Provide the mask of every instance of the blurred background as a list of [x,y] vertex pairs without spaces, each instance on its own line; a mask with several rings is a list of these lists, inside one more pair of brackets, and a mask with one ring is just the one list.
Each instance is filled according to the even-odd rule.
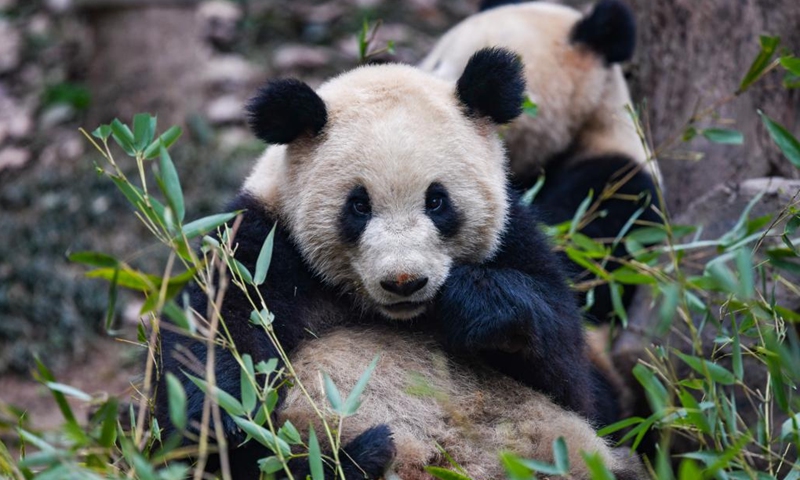
[[[78,129],[90,130],[117,117],[128,124],[138,111],[158,115],[160,132],[177,123],[185,132],[172,154],[183,184],[189,219],[220,211],[236,191],[262,146],[244,128],[242,104],[261,83],[272,77],[297,76],[315,87],[329,76],[358,65],[358,33],[365,23],[382,22],[372,44],[377,51],[393,41],[393,52],[378,53],[372,60],[414,63],[420,60],[444,31],[477,9],[478,0],[333,0],[0,0],[0,357],[0,400],[42,412],[32,416],[39,424],[57,420],[46,391],[27,379],[35,354],[55,370],[59,380],[90,392],[124,393],[139,367],[140,348],[135,345],[140,299],[123,295],[118,303],[114,336],[102,329],[109,296],[106,282],[83,278],[84,267],[67,262],[69,252],[92,250],[107,252],[156,274],[165,254],[136,219],[113,185],[94,171],[100,158]],[[650,140],[657,147],[680,135],[694,111],[732,95],[759,49],[759,34],[777,35],[791,52],[800,52],[800,3],[796,0],[703,0],[629,0],[640,24],[637,55],[625,70]],[[755,87],[724,105],[709,126],[736,129],[744,134],[744,145],[712,144],[702,139],[670,146],[659,153],[670,212],[679,215],[716,185],[736,185],[744,179],[769,176],[797,178],[797,172],[774,147],[755,112],[760,109],[795,133],[800,125],[800,91],[784,89],[782,75],[774,71]]]

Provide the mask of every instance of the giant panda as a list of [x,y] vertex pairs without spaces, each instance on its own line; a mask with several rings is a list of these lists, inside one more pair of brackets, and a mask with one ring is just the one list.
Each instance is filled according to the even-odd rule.
[[[545,182],[535,199],[544,221],[551,225],[570,220],[591,191],[596,202],[606,192],[597,210],[606,214],[594,218],[580,229],[582,234],[607,242],[616,239],[632,216],[639,215],[632,229],[663,224],[661,195],[658,189],[660,174],[657,162],[649,156],[628,108],[632,108],[631,98],[620,64],[633,56],[636,33],[633,13],[619,0],[600,0],[586,14],[567,6],[545,2],[506,1],[483,1],[482,11],[467,18],[446,32],[420,64],[421,68],[442,78],[454,80],[474,52],[488,46],[499,46],[518,52],[524,63],[528,97],[539,106],[536,116],[521,115],[502,132],[508,151],[514,183],[519,189],[529,189],[544,174]],[[594,302],[588,312],[588,320],[602,323],[614,314],[609,288],[603,285],[595,289]],[[582,268],[572,267],[570,275],[576,283],[592,280]],[[627,256],[624,242],[619,242],[611,254],[617,259]],[[634,288],[625,288],[622,295],[624,305],[628,305],[634,293]],[[619,264],[612,261],[606,267],[613,271]]]
[[[272,327],[283,348],[291,357],[308,339],[324,336],[335,327],[386,327],[400,335],[420,335],[429,346],[431,340],[453,360],[475,362],[526,387],[531,403],[543,400],[538,390],[553,402],[551,408],[591,417],[594,403],[590,370],[585,353],[581,315],[559,263],[537,226],[535,212],[523,204],[509,184],[504,150],[496,129],[520,114],[524,83],[519,57],[503,49],[482,49],[473,55],[456,82],[439,79],[409,65],[364,66],[330,80],[315,91],[298,80],[270,81],[249,105],[250,125],[259,138],[271,145],[259,160],[230,209],[244,210],[235,237],[237,259],[252,272],[266,236],[275,225],[273,255],[267,280],[259,289],[274,317]],[[253,307],[242,292],[228,288],[220,312],[239,352],[250,354],[255,362],[280,357],[266,335],[249,321]],[[395,456],[396,448],[390,429],[376,425],[345,445],[346,458],[358,460],[345,467],[351,478],[380,477]],[[182,378],[183,358],[206,359],[205,344],[162,329],[162,370]],[[217,384],[225,392],[240,392],[239,365],[226,349],[218,349],[215,365]],[[252,442],[231,452],[236,478],[258,478],[256,460],[269,453]],[[200,420],[204,396],[192,382],[185,381],[189,423]],[[165,394],[156,397],[156,417],[168,437],[171,431]],[[222,426],[232,446],[245,437],[227,416]],[[206,296],[195,289],[191,301],[194,311],[207,312]],[[585,444],[597,444],[587,423]],[[467,366],[456,377],[476,375]],[[503,395],[496,402],[502,415]],[[408,411],[409,422],[418,412]]]

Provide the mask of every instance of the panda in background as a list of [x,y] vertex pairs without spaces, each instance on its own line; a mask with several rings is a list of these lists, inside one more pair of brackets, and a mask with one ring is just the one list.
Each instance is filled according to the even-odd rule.
[[[634,122],[626,109],[632,102],[620,65],[633,56],[636,33],[634,17],[628,7],[616,0],[601,0],[585,15],[570,7],[544,2],[522,2],[487,0],[482,3],[482,12],[469,17],[445,33],[419,67],[442,78],[454,80],[474,51],[489,46],[503,47],[519,53],[524,62],[528,97],[539,106],[537,116],[521,115],[503,132],[515,185],[521,189],[531,188],[543,173],[546,181],[534,200],[547,224],[556,224],[570,220],[591,191],[596,201],[607,185],[617,185],[614,194],[601,202],[599,208],[607,214],[593,220],[580,230],[584,235],[609,242],[617,237],[632,216],[639,213],[635,227],[662,224],[661,205],[657,188],[661,178],[655,159],[650,161]],[[609,288],[605,285],[595,288],[595,301],[588,313],[589,320],[600,322],[606,321],[613,311]],[[571,276],[575,282],[590,280],[577,265]],[[619,259],[628,254],[621,241],[612,254]],[[625,288],[622,301],[627,307],[635,289]],[[613,270],[619,265],[610,261],[606,268]]]
[[[586,355],[581,315],[555,255],[537,227],[533,210],[520,204],[518,195],[509,187],[504,150],[496,128],[520,115],[524,82],[518,57],[504,49],[482,49],[472,56],[455,85],[409,66],[388,65],[359,68],[332,79],[316,91],[296,80],[270,81],[249,105],[251,127],[259,138],[272,145],[258,162],[231,208],[245,210],[236,235],[236,258],[252,272],[265,237],[277,222],[268,280],[259,288],[274,318],[273,329],[284,350],[292,356],[306,339],[322,337],[333,327],[384,326],[399,335],[420,335],[420,341],[432,339],[452,357],[479,363],[549,396],[556,405],[590,418],[594,415],[593,387]],[[254,362],[280,357],[264,332],[248,321],[253,307],[239,289],[228,288],[220,312],[239,352],[251,354]],[[390,428],[378,425],[345,444],[347,478],[378,478],[389,465],[396,451]],[[163,370],[183,379],[181,357],[206,362],[205,345],[164,328],[162,339]],[[230,453],[237,478],[258,478],[256,461],[269,453],[252,441]],[[240,391],[239,365],[225,349],[218,350],[215,368],[218,387],[234,394]],[[184,381],[189,423],[200,420],[204,396],[191,381]],[[156,399],[156,419],[170,431],[165,394]],[[232,446],[245,438],[227,416],[223,426]],[[192,309],[207,312],[206,296],[197,290],[192,296]],[[470,369],[456,372],[455,378],[467,376]],[[417,412],[409,411],[407,421],[412,421]],[[496,405],[502,412],[502,394]],[[386,354],[404,356],[401,350]]]

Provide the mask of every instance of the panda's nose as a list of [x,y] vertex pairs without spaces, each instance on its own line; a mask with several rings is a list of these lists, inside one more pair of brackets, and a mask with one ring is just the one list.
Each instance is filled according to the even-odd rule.
[[380,284],[384,290],[402,296],[407,297],[420,290],[428,283],[428,277],[423,277],[410,280],[406,280],[399,275],[398,278],[394,280],[385,280],[380,282]]

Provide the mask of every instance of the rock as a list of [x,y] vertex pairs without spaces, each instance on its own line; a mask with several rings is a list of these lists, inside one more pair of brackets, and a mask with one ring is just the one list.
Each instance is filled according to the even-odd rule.
[[331,49],[323,47],[313,47],[301,45],[285,45],[276,49],[272,61],[273,67],[278,70],[286,70],[309,69],[322,67],[330,63],[333,53]]
[[201,19],[204,37],[216,47],[225,50],[229,49],[239,37],[239,24],[243,16],[241,8],[236,4],[232,2],[219,0],[212,0],[201,3],[198,13]]
[[382,4],[384,0],[352,0],[352,3],[359,8],[365,9],[368,8],[375,8]]
[[49,17],[46,14],[40,13],[31,17],[26,28],[28,36],[29,35],[37,37],[45,37],[49,34],[52,27],[52,23]]
[[44,110],[39,119],[39,128],[44,131],[67,122],[74,118],[76,111],[71,105],[60,103],[49,106]]
[[[800,42],[800,3],[796,0],[751,0],[747,1],[707,0],[700,3],[683,0],[656,1],[646,0],[629,0],[638,23],[636,53],[632,62],[626,66],[633,98],[637,102],[647,99],[642,115],[651,134],[651,140],[656,147],[684,131],[684,124],[694,113],[735,92],[760,49],[759,35],[779,36],[781,40],[778,50],[786,48],[795,53]],[[718,121],[712,115],[699,124],[701,128],[718,126],[736,129],[744,135],[744,145],[715,144],[698,137],[689,144],[676,144],[677,149],[703,153],[703,159],[696,162],[687,161],[669,151],[658,159],[664,178],[668,208],[674,214],[682,212],[697,198],[703,195],[716,183],[728,181],[739,182],[747,179],[775,175],[791,178],[800,178],[800,172],[785,159],[766,131],[757,110],[761,110],[792,132],[797,132],[800,122],[797,112],[800,104],[800,90],[787,90],[780,85],[784,71],[776,69],[746,91],[716,110]],[[726,118],[735,122],[729,126],[724,123]]]
[[32,109],[22,104],[12,97],[0,86],[0,145],[7,138],[15,140],[26,138],[32,133],[33,127],[33,113]]
[[45,4],[47,9],[55,13],[61,13],[66,11],[72,8],[73,4],[73,0],[45,0]]
[[19,168],[25,165],[29,160],[31,155],[29,150],[23,148],[13,147],[6,147],[0,151],[0,171]]
[[244,113],[243,109],[244,101],[236,95],[227,95],[211,101],[206,108],[206,117],[210,124],[215,125],[242,122],[244,119]]
[[231,128],[226,128],[219,132],[217,139],[218,139],[218,148],[224,152],[231,152],[243,146],[255,143],[254,137],[248,129],[241,127],[229,127]]
[[17,68],[20,63],[20,52],[22,44],[22,37],[19,30],[12,25],[9,21],[0,18],[0,74],[7,73]]
[[225,91],[229,92],[245,88],[249,90],[250,86],[262,76],[262,72],[255,66],[238,55],[228,54],[230,55],[219,55],[213,56],[207,64],[203,72],[203,83],[205,89],[212,92],[217,91]]
[[73,165],[82,160],[86,151],[87,141],[82,135],[70,128],[63,127],[50,130],[48,143],[39,154],[37,159],[37,163],[41,168],[48,169],[66,165]]
[[161,125],[185,124],[187,116],[202,110],[202,84],[200,76],[208,57],[208,50],[202,41],[200,21],[196,14],[196,6],[190,2],[131,2],[127,0],[106,1],[110,4],[115,2],[119,7],[86,9],[86,18],[93,32],[95,48],[93,57],[88,66],[87,83],[93,98],[85,124],[94,125],[107,122],[116,117],[129,122],[135,113],[146,112],[158,115]]

